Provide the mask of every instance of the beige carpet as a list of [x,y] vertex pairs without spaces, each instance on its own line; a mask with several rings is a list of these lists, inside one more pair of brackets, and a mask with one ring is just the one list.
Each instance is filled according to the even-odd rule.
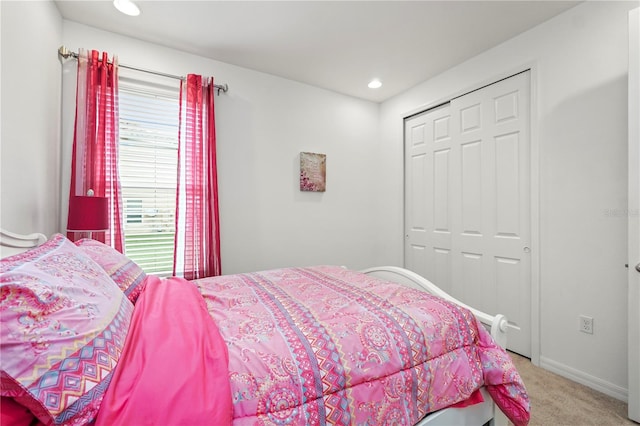
[[623,425],[639,426],[627,418],[627,404],[621,401],[569,380],[543,369],[536,367],[527,359],[516,354],[510,353],[524,382],[530,397],[531,405],[531,426],[543,426],[569,425],[573,426],[592,425],[604,426]]

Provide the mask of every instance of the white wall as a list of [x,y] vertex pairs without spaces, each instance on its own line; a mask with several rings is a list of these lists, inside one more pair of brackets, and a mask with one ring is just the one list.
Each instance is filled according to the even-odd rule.
[[[121,63],[178,75],[197,73],[215,76],[217,82],[230,84],[230,92],[217,98],[216,110],[217,122],[223,272],[229,273],[291,265],[330,263],[359,268],[374,265],[380,213],[373,208],[377,192],[378,105],[284,79],[104,32],[62,20],[52,1],[16,2],[2,1],[0,5],[1,16],[2,66],[1,227],[18,232],[42,231],[48,235],[64,230],[60,199],[66,197],[68,181],[61,185],[61,171],[69,166],[61,164],[61,152],[68,152],[72,143],[72,133],[67,132],[61,139],[61,71],[70,72],[68,66],[61,66],[56,51],[63,44],[76,52],[80,47],[117,53]],[[301,150],[327,154],[327,191],[323,193],[301,193],[298,189],[298,155]]]
[[1,25],[1,83],[0,202],[0,224],[2,228],[22,233],[40,231],[49,235],[57,231],[58,220],[59,178],[58,156],[60,151],[59,135],[60,123],[60,65],[56,54],[62,35],[62,23],[61,18],[53,2],[13,2],[1,1],[0,5]]
[[[539,169],[539,216],[534,217],[539,227],[538,255],[540,260],[539,278],[540,294],[540,365],[622,399],[626,397],[627,382],[626,305],[626,255],[627,101],[627,11],[637,6],[638,2],[586,2],[545,23],[454,68],[382,104],[381,109],[381,158],[390,159],[381,165],[389,179],[382,192],[395,211],[389,214],[392,225],[379,240],[388,242],[385,254],[398,264],[402,263],[402,218],[403,116],[533,65],[534,108],[533,139],[539,151],[534,153]],[[594,335],[578,332],[578,317],[581,313],[594,318]]]

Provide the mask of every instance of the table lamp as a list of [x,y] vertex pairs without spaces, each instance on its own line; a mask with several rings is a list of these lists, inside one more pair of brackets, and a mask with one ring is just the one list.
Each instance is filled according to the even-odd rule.
[[[86,196],[71,196],[70,200],[67,230],[70,232],[88,232],[91,239],[93,232],[102,232],[108,230],[109,226],[108,215],[108,201],[107,197],[103,197],[88,195]],[[91,194],[94,192],[90,189],[87,194]]]

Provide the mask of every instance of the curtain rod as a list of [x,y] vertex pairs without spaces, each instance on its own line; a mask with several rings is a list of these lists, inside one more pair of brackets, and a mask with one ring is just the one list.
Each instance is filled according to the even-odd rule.
[[[185,77],[160,72],[131,66],[123,64],[118,64],[119,67],[125,68],[152,74],[165,77],[170,78],[181,80],[185,80]],[[70,51],[65,46],[61,46],[58,50],[58,55],[66,59],[70,57],[77,59],[78,57],[78,53]],[[213,84],[217,91],[218,96],[222,90],[225,94],[228,90],[228,86],[226,83],[221,85],[219,84]]]

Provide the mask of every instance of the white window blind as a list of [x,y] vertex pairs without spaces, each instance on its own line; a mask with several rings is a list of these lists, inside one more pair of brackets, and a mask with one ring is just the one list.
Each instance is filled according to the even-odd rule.
[[163,276],[172,274],[174,247],[177,176],[177,160],[179,113],[179,87],[173,90],[155,85],[120,79],[119,84],[119,127],[120,139],[119,164],[124,211],[123,220],[125,247],[125,254],[139,265],[148,273]]

